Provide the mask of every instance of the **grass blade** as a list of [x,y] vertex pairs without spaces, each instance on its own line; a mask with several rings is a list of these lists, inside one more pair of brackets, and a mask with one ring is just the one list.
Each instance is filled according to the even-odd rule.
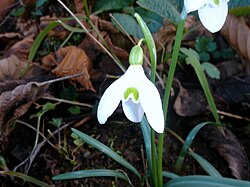
[[85,33],[86,31],[84,29],[75,27],[72,27],[60,20],[56,21],[61,24],[65,29],[72,32],[81,33]]
[[147,158],[148,168],[150,180],[151,181],[153,182],[152,163],[152,158],[151,160],[152,156],[151,149],[151,144],[150,129],[151,131],[149,124],[147,120],[144,116],[140,124],[144,142],[146,155]]
[[[186,61],[189,65],[189,62],[193,67],[197,76],[202,87],[208,103],[211,111],[216,121],[216,123],[222,127],[222,125],[220,121],[219,116],[217,112],[217,108],[211,92],[209,86],[208,82],[205,75],[204,71],[200,63],[199,58],[199,54],[194,50],[190,48],[190,49],[185,48],[181,48],[180,50],[183,54],[187,55]],[[221,129],[222,131],[224,130],[222,129]]]
[[208,161],[198,154],[197,154],[194,152],[189,152],[189,153],[200,165],[204,170],[205,171],[211,176],[218,177],[222,177],[222,176]]
[[135,168],[134,166],[133,166],[127,161],[112,150],[108,147],[102,143],[95,139],[80,131],[76,129],[72,128],[72,131],[81,139],[90,145],[94,147],[116,161],[131,171],[135,174],[141,179],[141,177],[139,173]]
[[34,184],[41,187],[49,187],[50,185],[39,180],[34,178],[22,173],[11,171],[0,171],[0,174],[7,175],[14,177],[17,177],[26,181]]
[[228,178],[217,177],[209,176],[193,175],[195,176],[187,176],[176,178],[164,184],[164,187],[237,187],[248,187],[250,186],[250,182],[246,181]]
[[180,177],[180,176],[176,174],[171,172],[163,171],[162,173],[163,177],[174,179]]
[[64,23],[63,21],[59,20],[58,21],[54,21],[50,22],[50,24],[42,31],[39,34],[36,38],[33,44],[32,45],[28,58],[28,61],[31,62],[32,62],[35,56],[36,52],[38,49],[41,43],[47,34],[57,26],[60,24],[67,30],[72,32],[83,33],[86,31],[80,28],[72,27]]
[[134,14],[134,15],[137,21],[141,28],[145,38],[148,48],[150,54],[151,66],[151,80],[154,84],[155,83],[155,79],[157,59],[156,48],[153,37],[146,24],[142,19],[140,15],[137,13]]
[[45,37],[49,31],[53,30],[55,27],[59,25],[59,23],[55,21],[52,21],[44,30],[39,33],[39,34],[36,38],[33,44],[32,45],[28,58],[28,61],[31,62],[32,62],[35,56],[36,52],[40,45],[42,41]]
[[70,172],[58,175],[52,178],[54,180],[63,180],[76,179],[92,177],[116,177],[124,180],[128,182],[129,182],[129,180],[126,175],[121,172],[113,170],[107,169],[93,169],[89,170],[85,170]]
[[196,126],[191,130],[186,139],[184,144],[183,145],[180,153],[177,159],[175,166],[175,168],[179,169],[181,166],[185,157],[188,153],[188,149],[189,149],[195,137],[201,128],[202,128],[206,125],[211,124],[216,124],[213,122],[205,122],[201,123]]

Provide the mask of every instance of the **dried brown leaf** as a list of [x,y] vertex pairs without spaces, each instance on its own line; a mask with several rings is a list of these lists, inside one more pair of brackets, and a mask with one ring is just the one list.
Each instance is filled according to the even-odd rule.
[[3,92],[0,96],[0,139],[1,139],[7,136],[9,132],[9,128],[8,125],[16,119],[20,117],[27,112],[27,111],[33,102],[42,97],[49,85],[50,84],[46,84],[34,82],[30,82],[29,84],[17,86],[14,90]]
[[57,67],[51,71],[51,72],[60,77],[82,73],[82,75],[81,76],[70,79],[71,83],[76,87],[77,87],[75,83],[79,83],[83,88],[79,89],[81,90],[85,89],[95,91],[95,90],[91,83],[90,78],[89,72],[92,68],[92,63],[89,58],[83,50],[77,47],[73,46],[69,46],[64,48],[60,48],[58,51],[47,56],[42,59],[43,65],[48,69],[53,67],[53,65],[57,65]]
[[249,96],[250,90],[250,76],[240,78],[236,77],[227,78],[227,79],[223,81],[223,83],[217,85],[214,90],[216,94],[217,95],[224,100],[227,104],[231,105],[243,103],[249,103],[250,101],[250,94]]
[[21,36],[19,33],[13,32],[8,32],[6,33],[1,33],[0,36],[0,41],[2,45],[5,45],[9,43],[10,41],[10,40],[14,39],[18,39],[22,37]]
[[12,10],[13,6],[15,6],[15,4],[16,0],[1,0],[0,7],[0,20],[2,19],[5,14]]
[[78,47],[84,50],[88,56],[91,60],[91,61],[95,61],[99,55],[100,55],[102,50],[101,50],[100,46],[89,37],[85,37],[81,43]]
[[38,33],[38,26],[36,21],[34,20],[25,20],[20,18],[17,20],[16,27],[18,29],[19,33],[21,33],[23,36],[27,37],[31,35],[37,35]]
[[4,52],[4,57],[7,57],[11,55],[12,54],[16,55],[19,58],[23,59],[27,59],[28,57],[29,52],[34,41],[33,39],[33,35],[31,35],[27,37],[16,43],[9,49]]
[[231,171],[232,175],[238,179],[246,180],[248,177],[247,164],[248,166],[247,160],[244,149],[239,142],[237,138],[229,129],[225,128],[224,127],[225,136],[223,136],[219,129],[216,127],[210,126],[206,126],[202,132],[201,130],[201,134],[206,141],[207,142],[209,142],[210,146],[218,151],[221,156],[226,160]]
[[22,73],[27,66],[28,64],[28,62],[24,60],[19,59],[16,55],[12,54],[10,56],[1,60],[0,61],[0,81],[5,81],[9,80],[18,79],[21,77]]
[[107,43],[110,48],[111,51],[118,57],[124,59],[128,59],[129,55],[129,53],[125,50],[113,44],[109,36],[107,35],[106,34],[105,39]]
[[153,36],[156,46],[157,51],[161,51],[163,47],[164,48],[165,48],[167,52],[171,52],[172,48],[172,45],[175,38],[176,33],[176,29],[174,25],[170,23],[166,23],[159,31],[153,34]]
[[80,14],[85,15],[85,11],[83,1],[81,0],[74,0],[75,7],[76,11],[76,13]]
[[226,38],[233,48],[241,55],[245,58],[249,60],[250,60],[250,30],[243,17],[238,18],[234,16],[229,14],[224,25],[221,30],[222,35]]
[[[93,23],[96,27],[96,29],[99,29],[99,32],[102,37],[105,41],[106,42],[105,44],[101,38],[93,32],[92,35],[101,43],[105,46],[108,46],[108,49],[114,54],[118,57],[124,59],[128,59],[129,54],[128,52],[132,47],[132,42],[128,40],[127,36],[126,36],[117,30],[111,22],[104,20],[103,20],[96,16],[91,16],[90,18]],[[104,52],[104,51],[102,48],[101,50]]]
[[112,22],[105,20],[101,19],[98,17],[94,18],[96,17],[92,16],[91,19],[98,21],[99,29],[101,30],[108,31],[106,32],[114,34],[116,33],[120,33],[118,29],[116,28]]
[[179,84],[179,92],[174,104],[174,108],[177,114],[184,117],[190,116],[194,116],[206,111],[207,109],[207,103],[205,98],[204,97],[204,93],[200,90],[192,90],[186,89]]

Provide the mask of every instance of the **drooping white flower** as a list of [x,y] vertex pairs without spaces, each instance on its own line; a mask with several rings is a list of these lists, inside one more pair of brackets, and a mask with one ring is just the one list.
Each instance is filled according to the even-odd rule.
[[[121,100],[123,110],[127,118],[131,121],[136,123],[141,122],[145,111],[148,122],[155,131],[159,133],[163,133],[164,127],[164,120],[161,101],[159,93],[157,89],[153,83],[145,76],[142,65],[143,56],[143,52],[141,50],[142,54],[138,54],[140,60],[135,63],[131,62],[135,60],[130,58],[130,65],[125,74],[121,76],[118,80],[114,81],[105,91],[99,103],[97,111],[97,117],[100,124],[104,124],[107,120],[112,114],[118,106]],[[138,55],[134,58],[137,59]],[[139,47],[138,45],[134,47]]]
[[205,28],[206,28],[211,32],[216,32],[220,30],[224,24],[228,13],[228,4],[229,0],[184,0],[184,6],[187,12],[187,13],[198,10],[198,14],[201,21]]

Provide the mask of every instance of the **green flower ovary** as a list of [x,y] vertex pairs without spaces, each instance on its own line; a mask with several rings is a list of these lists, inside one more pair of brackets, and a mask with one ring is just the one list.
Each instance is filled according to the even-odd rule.
[[129,89],[128,87],[124,93],[124,99],[127,100],[131,93],[133,96],[134,100],[132,99],[135,103],[135,101],[138,101],[139,97],[139,93],[137,89],[133,87],[129,87]]
[[129,57],[129,61],[130,65],[142,65],[143,61],[143,52],[142,48],[138,45],[135,46],[131,49]]
[[213,0],[213,1],[215,5],[220,5],[220,0]]

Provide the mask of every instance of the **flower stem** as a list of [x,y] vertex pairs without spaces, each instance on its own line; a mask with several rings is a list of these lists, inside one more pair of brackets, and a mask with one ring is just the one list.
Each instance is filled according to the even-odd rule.
[[[184,7],[181,14],[181,18],[177,28],[176,38],[175,41],[173,51],[171,63],[168,75],[168,77],[165,90],[163,102],[163,110],[165,122],[166,124],[167,114],[168,108],[171,90],[173,80],[176,67],[182,38],[183,34],[184,26],[187,14]],[[163,186],[162,167],[163,147],[164,137],[164,133],[160,133],[162,134],[159,134],[158,147],[158,161],[157,165],[158,173],[158,181],[159,187],[161,187]]]
[[154,187],[158,187],[157,172],[156,157],[156,153],[155,138],[155,133],[153,129],[151,128],[150,127],[151,135],[151,153],[152,165],[152,169],[153,179]]
[[[143,33],[149,50],[151,63],[151,77],[150,79],[152,83],[155,83],[156,71],[156,61],[157,59],[156,48],[153,37],[152,36],[147,26],[138,13],[135,13],[134,15],[138,22],[141,28]],[[151,179],[152,184],[153,182],[154,187],[158,187],[157,163],[156,152],[155,137],[155,133],[151,126],[150,128],[150,132],[151,148],[151,158],[147,158],[148,160],[151,159],[152,167],[152,171],[148,173],[150,173],[152,174]],[[139,42],[138,45],[140,44]]]

